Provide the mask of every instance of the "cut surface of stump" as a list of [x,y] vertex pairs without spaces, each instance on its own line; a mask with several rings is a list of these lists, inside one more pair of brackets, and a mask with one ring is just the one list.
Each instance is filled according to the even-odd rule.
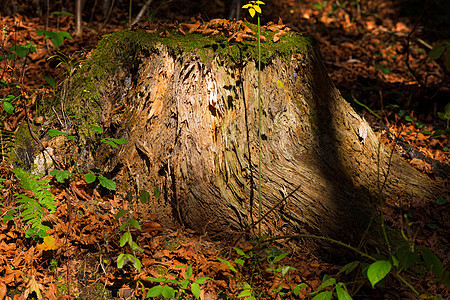
[[[85,159],[77,161],[81,166],[93,156],[97,166],[108,172],[118,185],[118,192],[123,195],[129,193],[137,200],[141,190],[153,191],[157,186],[162,196],[140,206],[144,219],[153,214],[167,226],[176,221],[198,231],[213,234],[240,231],[258,218],[258,79],[256,42],[228,44],[226,39],[195,34],[165,38],[143,32],[125,31],[106,36],[73,80],[70,98],[66,99],[70,112],[78,117],[78,132],[88,143]],[[262,222],[263,231],[272,234],[309,232],[350,239],[364,229],[375,211],[376,198],[387,174],[382,197],[413,196],[431,200],[443,193],[442,188],[382,145],[369,126],[341,96],[330,80],[322,63],[317,47],[311,39],[296,33],[290,33],[277,43],[269,41],[262,44],[261,96],[262,102],[261,151],[261,202],[263,215],[275,208]],[[128,142],[117,150],[98,142],[99,137],[89,130],[89,123],[105,128],[102,137],[125,138]]]

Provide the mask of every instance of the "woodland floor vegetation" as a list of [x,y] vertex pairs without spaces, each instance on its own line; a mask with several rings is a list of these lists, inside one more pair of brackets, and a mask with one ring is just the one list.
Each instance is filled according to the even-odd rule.
[[[414,299],[419,297],[406,285],[401,285],[394,276],[388,276],[373,289],[360,273],[367,265],[355,263],[363,258],[348,249],[345,260],[324,249],[335,245],[313,242],[305,237],[275,240],[249,239],[214,241],[183,227],[163,228],[155,214],[142,221],[134,213],[136,200],[145,203],[149,197],[159,197],[159,189],[141,192],[139,199],[121,198],[114,194],[115,183],[104,176],[101,169],[79,170],[68,166],[39,178],[26,172],[33,162],[29,157],[40,150],[24,142],[28,126],[36,130],[38,140],[46,134],[70,141],[73,133],[56,130],[62,124],[70,123],[70,117],[56,113],[60,93],[64,93],[68,82],[104,34],[128,28],[129,2],[120,1],[105,15],[100,4],[85,7],[83,33],[74,36],[75,18],[66,11],[74,12],[74,7],[51,4],[50,13],[39,16],[27,1],[8,1],[15,4],[14,9],[0,6],[0,96],[1,100],[0,231],[0,299],[137,299],[145,296],[186,299],[212,299],[213,294],[222,299],[311,299],[322,293],[323,297],[334,296],[345,299],[347,291],[355,299]],[[261,24],[281,18],[291,29],[312,35],[317,39],[330,77],[345,98],[370,124],[381,140],[416,168],[449,188],[450,153],[449,135],[450,105],[450,21],[445,13],[445,1],[407,1],[265,0]],[[405,199],[385,199],[379,208],[385,224],[403,236],[397,255],[408,254],[408,247],[414,246],[425,261],[402,276],[425,299],[449,298],[448,274],[449,198],[448,194],[430,204],[418,198]],[[199,12],[203,19],[228,18],[229,1],[154,1],[142,22],[187,22]],[[121,147],[127,140],[107,138],[98,141],[111,147]],[[135,1],[132,14],[136,15],[144,1]],[[26,203],[21,212],[17,208],[19,203]],[[92,125],[93,130],[101,133],[102,129]],[[53,107],[50,112],[42,108]],[[21,149],[13,153],[12,148]]]

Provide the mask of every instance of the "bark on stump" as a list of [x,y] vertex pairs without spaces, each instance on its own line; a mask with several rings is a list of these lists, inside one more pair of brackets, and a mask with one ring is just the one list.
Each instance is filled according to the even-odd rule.
[[[257,192],[258,172],[258,123],[257,66],[252,53],[256,52],[254,45],[223,45],[212,38],[201,37],[203,46],[192,46],[197,35],[178,41],[174,38],[163,38],[145,33],[128,31],[106,37],[74,79],[71,111],[82,116],[87,124],[95,123],[106,129],[103,137],[126,138],[128,143],[117,151],[103,144],[93,152],[97,166],[109,172],[117,182],[120,193],[137,195],[140,190],[152,191],[158,185],[162,196],[141,207],[148,213],[156,213],[158,218],[168,224],[175,219],[196,230],[211,233],[241,230],[253,220],[257,220],[258,206]],[[297,189],[261,223],[264,232],[275,234],[301,232],[311,232],[348,239],[368,222],[374,211],[378,186],[389,170],[384,197],[413,196],[431,200],[443,193],[442,188],[394,154],[389,165],[390,151],[378,139],[368,125],[341,96],[327,75],[316,46],[300,34],[293,34],[287,42],[293,44],[288,51],[281,53],[272,47],[282,47],[270,42],[262,44],[264,61],[262,73],[262,214],[266,213],[293,190]],[[99,110],[87,104],[91,97],[98,100]],[[233,58],[230,53],[237,50],[240,55]],[[84,126],[78,122],[80,133]],[[226,46],[231,49],[227,57]]]

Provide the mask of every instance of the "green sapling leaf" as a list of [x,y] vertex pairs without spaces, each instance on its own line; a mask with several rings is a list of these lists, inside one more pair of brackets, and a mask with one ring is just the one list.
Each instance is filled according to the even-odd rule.
[[120,245],[120,247],[124,247],[125,245],[126,244],[131,242],[132,240],[131,236],[129,232],[125,232],[121,237],[119,241]]
[[127,140],[123,138],[119,139],[116,139],[112,138],[111,140],[115,143],[119,145],[122,145],[127,143]]
[[192,266],[190,265],[189,265],[185,274],[185,279],[190,279],[191,275],[192,277],[193,271]]
[[336,286],[336,292],[339,300],[352,300],[352,298],[348,293],[345,286],[346,285],[341,282],[338,282]]
[[85,174],[84,173],[84,177],[86,181],[88,184],[93,183],[96,179],[97,178],[95,174],[90,171],[91,172],[89,172]]
[[163,286],[157,285],[159,286],[155,286],[148,290],[146,297],[147,298],[152,298],[159,297],[163,294],[162,293]]
[[115,219],[116,221],[122,216],[126,213],[130,211],[129,210],[125,210],[123,209],[121,210],[116,214]]
[[321,293],[320,293],[311,299],[314,300],[331,300],[332,296],[332,292],[330,291],[325,291]]
[[128,223],[135,228],[141,231],[142,231],[141,227],[138,221],[137,220],[132,218],[133,219],[128,220]]
[[71,173],[69,170],[63,170],[53,169],[50,173],[50,175],[54,175],[57,181],[61,183],[64,183],[66,179],[67,179],[70,177]]
[[14,110],[14,106],[9,102],[5,101],[3,101],[3,110],[9,114],[13,114]]
[[390,271],[392,267],[390,261],[385,260],[381,260],[375,262],[370,265],[367,271],[367,276],[372,286],[373,287],[386,276]]
[[435,203],[438,205],[443,205],[447,204],[447,199],[445,197],[441,197],[437,199],[436,199]]
[[210,277],[200,277],[198,278],[194,281],[200,285],[202,285],[206,283],[208,281],[213,279]]
[[436,275],[438,279],[442,279],[444,272],[443,265],[440,259],[430,250],[426,247],[421,245],[420,250],[425,263],[425,266],[430,270]]
[[185,279],[181,281],[180,286],[181,289],[186,290],[188,288],[190,281],[187,279]]
[[117,266],[120,270],[123,267],[126,261],[126,259],[125,254],[121,253],[121,255],[120,253],[117,259]]
[[225,265],[229,267],[229,269],[236,273],[237,273],[237,271],[232,264],[228,261],[224,259],[217,257],[215,258],[217,259],[221,262],[225,264]]
[[164,298],[169,299],[173,299],[175,298],[176,290],[168,286],[163,286],[161,294]]
[[95,131],[99,133],[102,133],[103,131],[104,130],[100,127],[95,125],[89,125],[89,127],[90,127]]
[[49,131],[47,132],[50,137],[53,137],[61,135],[68,136],[68,133],[60,131],[56,129],[49,129],[51,130],[47,130]]
[[399,259],[399,268],[402,270],[406,270],[410,268],[413,264],[417,262],[418,256],[418,252],[416,247],[413,252],[411,249],[409,245],[404,245],[398,249],[396,254]]
[[105,177],[101,175],[99,176],[98,177],[99,181],[102,186],[110,190],[116,190],[116,185],[114,181]]
[[431,49],[428,55],[429,60],[432,61],[437,59],[440,57],[441,57],[444,52],[446,47],[445,46],[443,43],[438,43]]
[[158,186],[156,186],[154,190],[154,194],[155,198],[160,199],[161,192],[160,191]]
[[284,259],[289,253],[290,252],[286,252],[284,253],[283,253],[279,255],[274,258],[273,263],[276,263]]
[[145,190],[141,190],[139,198],[140,202],[144,204],[149,202],[150,200],[150,194]]
[[166,280],[165,278],[147,278],[147,280],[154,282],[158,282],[162,283],[167,281]]
[[42,76],[52,88],[55,88],[57,85],[54,79],[49,76],[45,75],[42,75]]
[[197,298],[195,299],[200,299],[200,295],[201,291],[200,285],[197,283],[195,282],[191,284],[191,290],[192,294]]
[[338,274],[345,272],[346,276],[347,275],[353,271],[360,263],[359,261],[354,261],[352,262],[351,262],[342,267],[339,271]]

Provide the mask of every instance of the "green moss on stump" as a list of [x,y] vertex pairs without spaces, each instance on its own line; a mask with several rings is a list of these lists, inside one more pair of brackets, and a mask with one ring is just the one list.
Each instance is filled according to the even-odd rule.
[[[110,34],[104,37],[74,77],[69,104],[69,115],[76,120],[79,134],[88,140],[93,140],[95,132],[90,129],[88,124],[99,124],[102,108],[101,102],[103,97],[119,83],[113,81],[121,74],[133,73],[133,68],[137,68],[140,58],[153,51],[165,50],[175,56],[186,57],[186,52],[200,58],[204,64],[210,64],[215,57],[232,65],[247,61],[257,61],[258,54],[257,49],[257,41],[246,41],[242,43],[228,42],[225,36],[212,36],[197,34],[182,35],[176,32],[171,32],[172,37],[161,37],[157,34],[153,34],[142,31],[125,30]],[[276,43],[271,42],[275,32],[263,30],[262,35],[266,36],[266,42],[261,43],[261,61],[263,65],[270,63],[276,57],[289,62],[293,53],[302,53],[310,51],[312,45],[315,41],[312,37],[293,32],[289,32]],[[256,25],[246,24],[256,31]]]

